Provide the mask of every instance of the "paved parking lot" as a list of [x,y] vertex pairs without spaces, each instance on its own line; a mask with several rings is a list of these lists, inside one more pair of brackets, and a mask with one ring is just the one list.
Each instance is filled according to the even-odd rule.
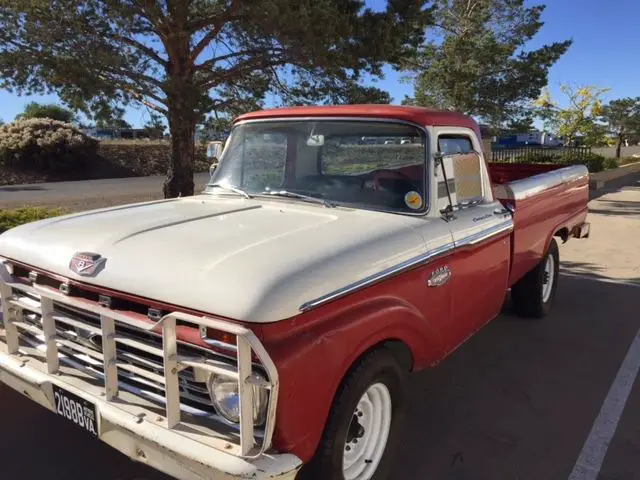
[[[592,239],[570,242],[561,248],[564,269],[552,314],[543,321],[523,320],[511,315],[508,309],[439,366],[415,376],[411,384],[410,423],[397,459],[396,479],[457,480],[524,480],[569,479],[579,458],[598,470],[582,470],[583,476],[572,476],[572,480],[628,480],[640,478],[640,382],[633,383],[633,368],[621,368],[640,326],[640,176],[629,180],[623,189],[613,188],[591,202]],[[65,421],[7,389],[0,387],[1,426],[0,443],[0,478],[29,480],[42,478],[147,480],[167,478],[131,461],[90,439]],[[580,455],[586,444],[588,456]]]
[[[147,177],[139,177],[63,182],[45,183],[25,185],[0,185],[0,209],[18,208],[26,205],[35,206],[60,207],[70,211],[78,211],[144,201],[154,200],[163,198],[162,191],[165,176],[151,176]],[[202,191],[209,179],[209,173],[195,173],[194,179],[196,193]]]

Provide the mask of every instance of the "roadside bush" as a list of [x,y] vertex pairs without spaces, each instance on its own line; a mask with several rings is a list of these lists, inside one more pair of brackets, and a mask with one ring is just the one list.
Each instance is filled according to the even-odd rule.
[[546,153],[541,152],[537,153],[529,153],[516,157],[515,160],[518,163],[551,163],[559,161],[562,158],[552,153]]
[[616,158],[608,157],[607,157],[604,162],[604,168],[607,170],[614,169],[618,168],[618,163]]
[[575,165],[576,164],[580,164],[585,165],[590,173],[594,173],[602,171],[605,169],[605,157],[601,155],[593,153],[590,153],[585,155],[581,155],[580,157],[570,158],[566,159],[564,163]]
[[17,168],[50,173],[65,172],[80,169],[86,165],[89,158],[96,153],[97,141],[89,137],[70,124],[46,118],[32,118],[34,119],[18,120],[0,127],[0,163]]
[[614,159],[610,159],[595,153],[585,153],[578,151],[568,151],[564,152],[532,152],[513,156],[507,159],[497,160],[498,162],[503,161],[514,163],[526,163],[530,164],[537,163],[553,163],[561,165],[585,165],[591,173],[599,172],[605,169],[617,168],[617,163]]
[[23,224],[56,216],[66,213],[63,209],[50,209],[42,207],[24,207],[22,208],[7,210],[0,210],[0,234],[10,229]]

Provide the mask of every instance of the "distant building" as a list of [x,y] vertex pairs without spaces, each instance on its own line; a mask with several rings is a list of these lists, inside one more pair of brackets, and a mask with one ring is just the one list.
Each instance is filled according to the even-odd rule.
[[548,132],[534,131],[524,133],[508,134],[495,137],[492,143],[492,148],[515,148],[527,146],[541,146],[554,147],[562,145],[561,139],[557,136]]
[[85,134],[92,137],[103,140],[104,139],[112,140],[113,139],[128,139],[151,138],[162,138],[162,135],[160,131],[154,132],[153,129],[143,128],[139,129],[133,128],[102,128],[93,127],[82,129]]

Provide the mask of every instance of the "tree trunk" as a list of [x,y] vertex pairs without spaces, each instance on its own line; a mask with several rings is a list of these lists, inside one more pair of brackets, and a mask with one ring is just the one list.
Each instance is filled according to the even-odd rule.
[[194,181],[193,177],[194,171],[195,131],[195,122],[192,120],[193,116],[193,111],[175,108],[171,108],[169,114],[169,127],[172,145],[172,152],[166,180],[164,186],[164,198],[174,198],[180,196],[192,196],[194,193]]
[[194,192],[194,182],[193,178],[194,162],[196,115],[197,96],[193,84],[193,73],[190,67],[189,52],[190,36],[177,32],[172,46],[167,67],[167,74],[170,80],[167,95],[168,122],[172,145],[172,154],[164,186],[164,198],[172,198],[180,196],[191,196]]
[[617,136],[616,143],[616,158],[620,158],[621,156],[621,149],[624,135],[625,134],[621,133]]

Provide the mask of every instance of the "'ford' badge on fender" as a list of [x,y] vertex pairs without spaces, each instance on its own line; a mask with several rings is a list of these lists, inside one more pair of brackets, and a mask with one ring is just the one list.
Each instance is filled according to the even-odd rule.
[[443,266],[433,271],[427,282],[429,287],[437,287],[442,285],[448,282],[452,274],[450,268],[447,266]]
[[90,252],[79,252],[74,255],[70,261],[69,268],[76,273],[83,276],[89,276],[95,274],[104,264],[107,259],[98,254]]

